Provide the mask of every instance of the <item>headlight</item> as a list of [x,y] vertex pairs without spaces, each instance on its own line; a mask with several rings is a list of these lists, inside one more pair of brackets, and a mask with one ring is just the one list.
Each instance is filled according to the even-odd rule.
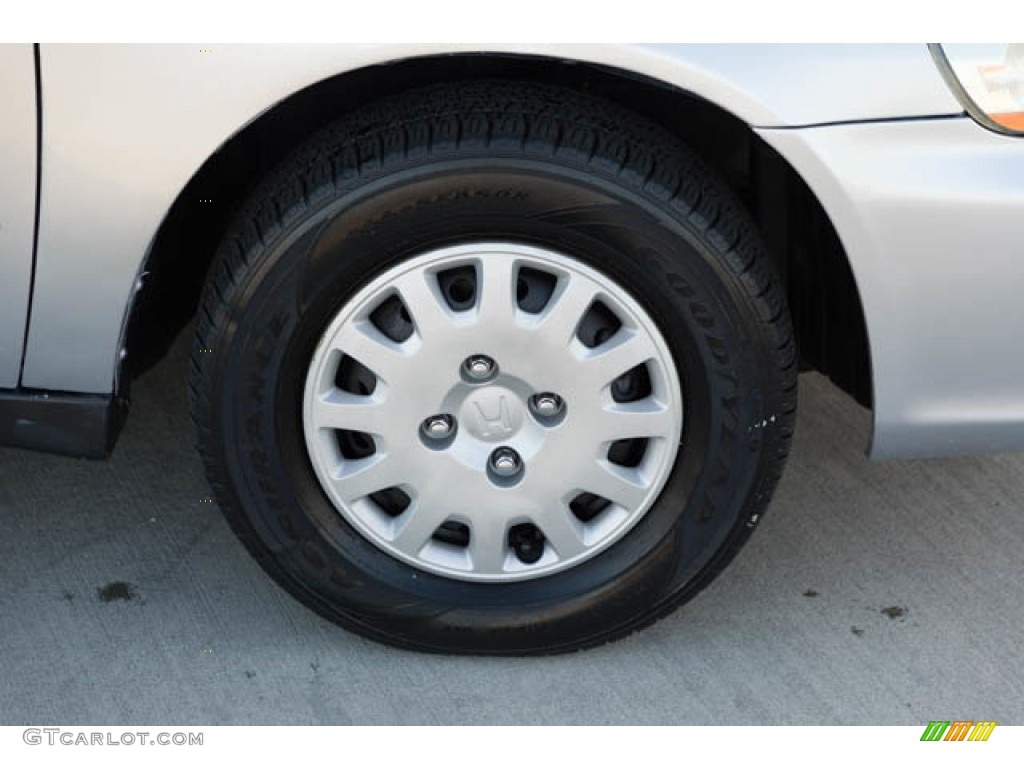
[[1024,134],[1024,44],[931,44],[929,48],[946,81],[967,112],[978,122],[991,130],[1011,134]]

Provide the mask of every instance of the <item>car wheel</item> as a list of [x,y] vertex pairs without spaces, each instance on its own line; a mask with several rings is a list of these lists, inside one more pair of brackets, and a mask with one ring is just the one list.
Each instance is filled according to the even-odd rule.
[[764,512],[788,452],[796,401],[794,345],[780,286],[747,215],[689,149],[657,125],[599,99],[556,87],[491,81],[432,86],[359,110],[319,133],[267,178],[238,216],[216,257],[200,311],[190,384],[198,446],[220,505],[236,533],[268,573],[304,604],[343,626],[387,643],[429,651],[495,654],[560,652],[600,644],[648,624],[699,592],[729,562]]

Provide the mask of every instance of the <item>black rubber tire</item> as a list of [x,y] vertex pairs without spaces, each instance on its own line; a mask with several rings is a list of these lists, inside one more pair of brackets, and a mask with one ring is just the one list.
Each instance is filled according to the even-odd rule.
[[[562,88],[502,81],[435,85],[366,107],[319,133],[267,178],[240,212],[216,257],[203,298],[192,357],[190,385],[197,443],[217,500],[237,535],[265,570],[297,599],[334,622],[379,641],[424,651],[493,654],[557,653],[597,645],[647,625],[695,595],[728,564],[763,515],[789,453],[796,403],[796,365],[791,326],[779,280],[749,218],[722,183],[671,133],[613,104]],[[642,302],[663,332],[681,375],[686,413],[682,446],[668,482],[655,505],[629,533],[605,552],[565,572],[516,583],[486,584],[443,578],[393,560],[354,531],[328,501],[311,468],[303,437],[300,407],[304,380],[315,343],[340,305],[374,275],[403,259],[443,245],[490,239],[520,240],[571,254],[610,275]]]

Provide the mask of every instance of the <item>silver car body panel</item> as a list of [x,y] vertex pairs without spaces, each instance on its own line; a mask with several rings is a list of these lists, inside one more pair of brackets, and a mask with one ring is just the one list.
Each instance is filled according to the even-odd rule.
[[968,118],[834,126],[799,130],[760,130],[760,135],[799,170],[828,212],[849,256],[866,316],[873,369],[874,409],[873,457],[934,456],[1024,449],[1024,169],[1024,141],[987,131]]
[[[216,46],[210,53],[195,46],[41,46],[44,134],[41,215],[33,313],[22,381],[25,386],[95,393],[112,391],[119,335],[140,264],[166,212],[188,180],[220,145],[263,111],[302,88],[338,73],[414,56],[481,50],[470,46],[410,45],[320,45]],[[753,125],[791,125],[959,112],[960,108],[938,75],[925,46],[879,46],[531,45],[490,47],[486,50],[590,61],[638,73],[702,95]]]
[[[756,127],[811,185],[835,224],[849,255],[867,316],[875,385],[875,456],[918,455],[1024,447],[1024,363],[1007,354],[1014,330],[1024,328],[1024,304],[1013,294],[1019,271],[1011,260],[1011,232],[1020,233],[1024,142],[990,134],[963,117],[923,46],[869,46],[531,45],[487,47],[487,51],[546,56],[592,62],[634,72],[700,95]],[[32,318],[22,380],[24,386],[95,393],[112,391],[120,336],[136,277],[163,216],[191,177],[217,148],[254,118],[294,92],[323,79],[369,65],[424,55],[481,50],[471,46],[414,45],[228,46],[201,53],[198,46],[42,46],[44,132],[42,202]]]
[[33,46],[29,44],[0,46],[0,119],[0,244],[0,388],[12,388],[18,384],[31,283],[33,241],[36,201],[37,137],[36,79]]

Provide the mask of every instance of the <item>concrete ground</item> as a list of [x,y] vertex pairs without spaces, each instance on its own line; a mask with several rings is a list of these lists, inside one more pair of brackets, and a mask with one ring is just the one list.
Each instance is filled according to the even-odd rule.
[[818,376],[804,376],[795,451],[768,517],[732,567],[696,600],[652,628],[611,646],[573,656],[534,660],[433,657],[390,649],[346,633],[299,606],[264,576],[231,534],[213,503],[191,444],[184,392],[184,344],[179,344],[170,358],[137,382],[132,416],[112,459],[104,464],[0,449],[0,724],[460,724],[465,723],[924,724],[933,719],[993,719],[1003,724],[1024,724],[1024,456],[871,464],[863,457],[870,416]]

